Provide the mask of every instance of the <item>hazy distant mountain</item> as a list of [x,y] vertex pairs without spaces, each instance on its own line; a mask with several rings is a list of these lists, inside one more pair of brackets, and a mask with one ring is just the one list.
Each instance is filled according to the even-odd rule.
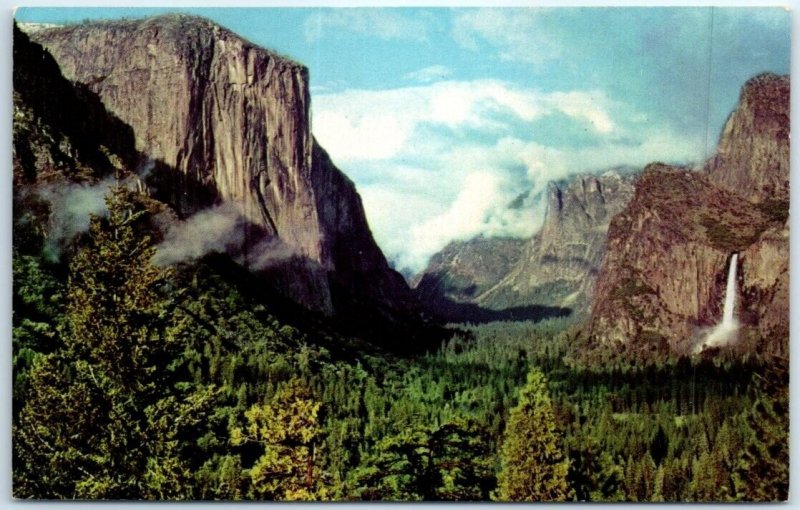
[[412,283],[419,298],[434,310],[447,306],[449,302],[470,303],[486,310],[523,309],[534,305],[554,307],[565,313],[585,314],[605,247],[606,231],[611,218],[623,208],[633,193],[633,177],[630,171],[611,170],[601,175],[581,175],[559,182],[551,182],[548,187],[546,213],[542,229],[529,240],[479,238],[464,242],[455,242],[433,257],[427,268]]
[[477,298],[477,303],[492,308],[526,305],[536,303],[567,307],[580,314],[585,313],[593,288],[594,280],[605,250],[607,228],[612,217],[624,208],[633,193],[633,177],[623,175],[613,170],[600,175],[579,175],[564,183],[550,183],[548,187],[547,206],[543,227],[527,243],[519,259],[504,278]]

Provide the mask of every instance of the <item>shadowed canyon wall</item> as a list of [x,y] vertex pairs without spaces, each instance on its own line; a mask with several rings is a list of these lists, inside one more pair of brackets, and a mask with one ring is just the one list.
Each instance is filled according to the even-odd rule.
[[[246,251],[276,248],[287,259],[269,270],[271,282],[292,299],[312,309],[331,315],[344,308],[358,308],[357,302],[384,308],[388,314],[410,308],[411,295],[401,276],[392,270],[372,238],[359,196],[352,182],[334,166],[327,154],[316,144],[310,130],[307,68],[257,46],[208,21],[191,16],[171,15],[137,21],[111,21],[34,31],[30,37],[51,52],[66,77],[89,88],[114,115],[133,128],[136,148],[155,168],[148,181],[155,195],[174,207],[183,218],[212,205],[232,204],[253,228],[247,230],[254,238],[241,240]],[[258,260],[270,254],[246,253],[246,259]]]

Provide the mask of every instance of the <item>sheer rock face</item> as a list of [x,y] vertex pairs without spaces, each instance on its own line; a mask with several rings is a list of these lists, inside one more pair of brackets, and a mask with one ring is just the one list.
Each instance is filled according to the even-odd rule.
[[[724,130],[718,155],[709,162],[707,173],[656,164],[649,165],[636,185],[636,193],[626,208],[610,224],[608,245],[593,300],[589,334],[595,344],[613,345],[630,352],[687,353],[721,317],[731,253],[739,253],[736,315],[745,333],[752,330],[768,342],[760,347],[781,353],[788,338],[788,240],[788,189],[789,173],[788,150],[788,116],[782,117],[780,127],[771,112],[788,110],[788,95],[773,93],[789,79],[766,75],[749,80],[742,94],[742,101]],[[768,96],[775,104],[762,104]]]
[[547,209],[542,229],[529,240],[482,238],[452,243],[434,257],[424,272],[412,282],[419,298],[434,309],[442,298],[460,303],[471,303],[487,309],[498,310],[538,305],[568,308],[574,313],[587,313],[596,275],[604,252],[608,225],[614,215],[623,209],[633,193],[632,178],[610,171],[600,176],[586,175],[574,177],[565,184],[552,182],[548,186]]
[[744,195],[749,200],[759,202],[766,200],[789,200],[789,106],[790,88],[789,77],[764,73],[749,80],[742,89],[738,106],[728,119],[722,133],[717,153],[707,164],[707,170],[712,181],[726,190]]
[[761,338],[766,339],[775,344],[789,340],[789,226],[788,221],[783,224],[775,225],[763,232],[755,243],[748,247],[741,255],[742,260],[740,280],[742,284],[740,295],[744,320],[755,325]]
[[478,298],[479,303],[490,307],[507,306],[520,306],[533,303],[546,304],[572,308],[575,313],[586,313],[596,276],[606,247],[607,229],[612,217],[623,209],[633,194],[633,183],[631,177],[624,177],[613,170],[599,176],[587,175],[574,177],[566,184],[549,183],[548,188],[548,203],[542,228],[526,245],[518,261],[501,281]]
[[[207,20],[181,15],[172,15],[137,21],[102,22],[35,31],[30,37],[51,52],[66,78],[86,85],[114,115],[133,128],[136,147],[147,159],[140,165],[155,165],[151,181],[156,193],[185,217],[216,202],[233,203],[253,226],[254,236],[278,238],[293,256],[284,267],[270,270],[278,287],[298,303],[331,315],[337,310],[336,297],[374,301],[376,305],[402,309],[410,294],[401,277],[392,271],[371,236],[359,196],[352,182],[335,167],[310,134],[308,72],[305,67],[252,44]],[[250,247],[258,247],[258,239],[244,241]],[[247,255],[254,259],[265,254],[253,253]]]

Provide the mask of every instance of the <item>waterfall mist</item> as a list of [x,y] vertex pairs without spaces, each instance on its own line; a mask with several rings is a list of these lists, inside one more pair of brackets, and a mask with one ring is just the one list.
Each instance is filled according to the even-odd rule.
[[737,268],[738,254],[734,253],[731,258],[729,266],[723,310],[723,316],[721,320],[694,350],[695,354],[700,352],[707,348],[717,347],[726,345],[736,340],[739,327],[738,322],[735,317]]

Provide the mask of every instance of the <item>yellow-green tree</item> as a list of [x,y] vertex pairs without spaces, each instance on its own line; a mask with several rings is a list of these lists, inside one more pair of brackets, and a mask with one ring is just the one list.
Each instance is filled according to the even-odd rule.
[[314,399],[308,387],[297,377],[280,386],[273,397],[263,404],[256,404],[245,412],[246,428],[234,427],[231,431],[231,442],[235,445],[253,443],[263,446],[263,452],[252,467],[245,471],[245,476],[249,478],[251,494],[254,498],[276,500],[311,500],[326,499],[327,493],[321,479],[322,474],[315,458],[315,450],[320,441],[321,429],[319,418],[321,404]]
[[181,349],[178,333],[182,323],[165,288],[171,273],[150,263],[156,249],[141,221],[146,217],[145,198],[118,186],[107,195],[108,216],[91,218],[89,241],[70,263],[66,323],[61,335],[64,347],[51,354],[37,358],[31,370],[29,392],[14,431],[15,494],[20,497],[98,499],[180,499],[192,497],[190,447],[184,440],[203,420],[213,398],[213,389],[183,383],[176,369]]
[[511,410],[505,430],[500,454],[501,470],[498,476],[498,488],[493,498],[500,501],[565,501],[571,496],[567,481],[569,462],[562,449],[561,440],[547,388],[546,377],[539,371],[535,369],[528,374],[527,382],[520,391],[518,405]]

